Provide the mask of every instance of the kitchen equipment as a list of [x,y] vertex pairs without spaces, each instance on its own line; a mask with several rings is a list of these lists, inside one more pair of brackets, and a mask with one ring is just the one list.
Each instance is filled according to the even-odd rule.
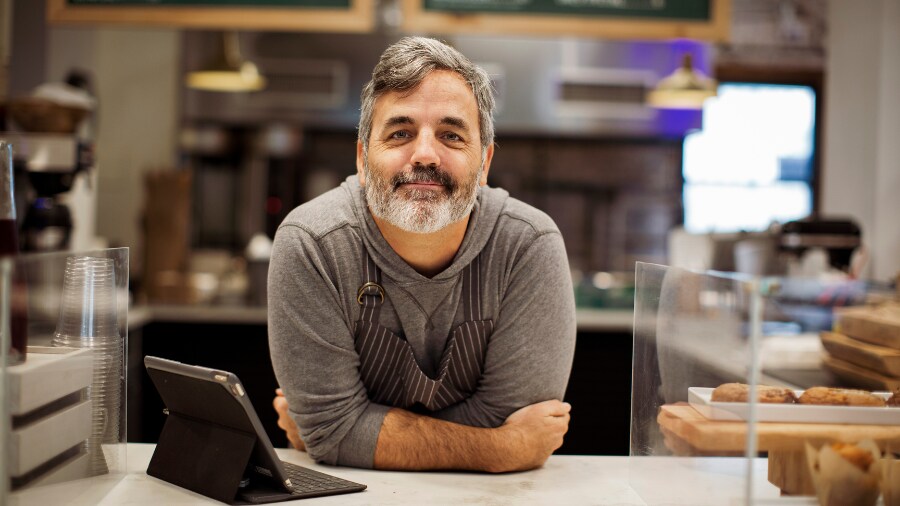
[[41,97],[23,97],[10,101],[9,106],[9,111],[13,121],[23,130],[27,132],[56,133],[74,133],[80,122],[90,113],[89,109],[58,103]]
[[829,265],[834,268],[844,271],[849,271],[851,264],[851,259],[854,253],[862,244],[861,237],[862,233],[860,227],[851,219],[806,219],[786,223],[782,226],[779,239],[779,246],[780,250],[791,254],[798,258],[802,258],[807,252],[817,249],[823,250],[827,253]]

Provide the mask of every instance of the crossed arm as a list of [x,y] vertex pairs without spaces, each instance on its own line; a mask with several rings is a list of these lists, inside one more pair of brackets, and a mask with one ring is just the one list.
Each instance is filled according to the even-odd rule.
[[[541,466],[553,452],[560,447],[568,427],[570,406],[566,403],[552,400],[528,406],[513,413],[502,426],[495,428],[472,427],[412,413],[398,408],[391,409],[385,417],[376,446],[374,467],[378,469],[401,470],[418,470],[451,469],[492,472],[504,472],[530,469]],[[287,401],[280,395],[272,402],[279,415],[278,424],[286,433],[293,446],[301,451],[305,449],[297,427],[288,412]]]
[[[552,453],[561,446],[570,419],[568,403],[552,400],[527,406],[513,413],[504,424],[496,428],[472,427],[413,413],[397,408],[388,411],[377,440],[374,461],[374,468],[390,470],[420,470],[451,469],[475,471],[500,472],[526,470],[541,466]],[[272,404],[279,415],[278,425],[284,430],[293,446],[299,450],[305,449],[297,427],[288,410],[288,403],[279,390]]]

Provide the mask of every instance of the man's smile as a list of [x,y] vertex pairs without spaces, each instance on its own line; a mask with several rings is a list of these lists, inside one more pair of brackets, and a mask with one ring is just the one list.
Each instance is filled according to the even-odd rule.
[[449,174],[437,167],[433,166],[414,165],[411,171],[397,174],[392,179],[394,193],[401,189],[414,192],[420,191],[425,192],[432,193],[436,191],[442,191],[452,194],[455,189],[455,184]]
[[396,188],[402,187],[410,189],[417,189],[429,190],[444,189],[446,186],[439,182],[415,181],[417,182],[399,183]]

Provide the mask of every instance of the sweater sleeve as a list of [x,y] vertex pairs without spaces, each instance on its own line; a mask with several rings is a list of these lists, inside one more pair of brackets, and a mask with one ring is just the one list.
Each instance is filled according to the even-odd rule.
[[326,257],[315,240],[299,226],[283,225],[276,234],[268,275],[268,328],[271,357],[274,371],[311,457],[318,462],[368,468],[372,467],[378,434],[388,407],[369,402],[359,372],[359,358],[355,349],[352,325],[345,315],[336,281]]
[[436,417],[466,425],[492,427],[500,426],[511,413],[525,406],[550,399],[563,399],[573,360],[576,332],[574,293],[563,240],[558,231],[540,234],[511,267],[505,290],[501,295],[499,314],[494,317],[494,330],[490,338],[485,360],[483,376],[474,394],[466,400],[435,413]]

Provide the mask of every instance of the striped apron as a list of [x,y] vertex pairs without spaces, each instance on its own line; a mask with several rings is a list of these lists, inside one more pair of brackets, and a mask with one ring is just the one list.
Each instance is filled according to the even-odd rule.
[[453,330],[444,349],[436,378],[431,378],[422,371],[415,360],[411,346],[404,338],[379,325],[379,317],[385,294],[381,281],[382,273],[368,254],[364,252],[364,284],[359,288],[357,300],[362,307],[359,321],[356,326],[355,346],[360,358],[360,374],[370,400],[376,403],[409,409],[418,403],[429,411],[436,411],[457,403],[473,394],[481,378],[488,342],[493,329],[492,320],[482,320],[480,272],[480,255],[464,269],[461,302],[464,308],[465,321]]

